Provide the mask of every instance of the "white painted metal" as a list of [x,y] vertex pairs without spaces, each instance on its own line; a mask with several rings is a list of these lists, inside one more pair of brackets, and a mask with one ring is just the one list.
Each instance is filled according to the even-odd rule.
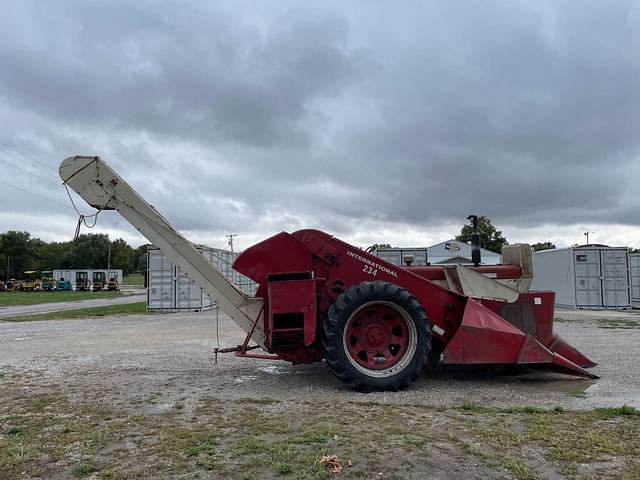
[[581,246],[535,252],[533,256],[534,275],[531,289],[537,290],[552,290],[556,292],[556,305],[578,308],[631,308],[629,266],[627,249],[622,247],[592,246]]
[[[148,297],[147,306],[150,311],[163,312],[192,311],[205,311],[213,308],[215,304],[207,293],[203,291],[197,283],[192,280],[158,249],[154,247],[150,247],[147,252],[148,280]],[[249,296],[253,296],[257,288],[256,283],[230,268],[238,253],[201,246],[195,247],[204,257],[212,265],[237,287]]]
[[631,301],[634,306],[640,306],[640,253],[636,253],[632,254],[629,254],[630,277],[631,281]]
[[[148,239],[157,246],[177,265],[201,286],[234,321],[246,332],[250,331],[256,318],[263,313],[263,299],[249,297],[237,288],[203,258],[190,242],[186,239],[112,169],[97,156],[74,156],[66,158],[59,167],[60,178],[91,205],[98,209],[115,209]],[[264,347],[265,338],[261,321],[258,321],[252,339]]]

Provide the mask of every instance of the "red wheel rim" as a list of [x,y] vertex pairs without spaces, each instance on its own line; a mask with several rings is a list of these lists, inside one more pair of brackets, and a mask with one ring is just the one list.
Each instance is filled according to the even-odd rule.
[[405,367],[400,365],[406,357],[407,351],[415,348],[415,326],[409,322],[406,312],[397,308],[392,304],[384,302],[371,302],[360,307],[349,319],[345,328],[344,341],[348,355],[355,365],[367,370],[380,371],[386,370],[392,373]]

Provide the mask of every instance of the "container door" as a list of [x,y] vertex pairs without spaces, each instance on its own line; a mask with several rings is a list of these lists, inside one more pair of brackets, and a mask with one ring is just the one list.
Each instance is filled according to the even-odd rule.
[[201,288],[197,284],[178,268],[176,278],[176,307],[178,310],[189,311],[200,311],[203,307],[203,293]]
[[595,250],[574,250],[576,290],[576,305],[580,307],[599,307],[603,306],[601,284],[601,272],[599,251]]
[[147,269],[148,277],[148,308],[152,310],[170,310],[175,309],[174,284],[174,264],[159,250],[148,250],[148,257]]
[[636,303],[640,303],[640,255],[634,255],[629,255],[630,270],[631,284],[631,296],[632,302]]
[[629,282],[628,255],[627,250],[601,250],[601,258],[603,277],[603,295],[605,307],[615,308],[630,307]]

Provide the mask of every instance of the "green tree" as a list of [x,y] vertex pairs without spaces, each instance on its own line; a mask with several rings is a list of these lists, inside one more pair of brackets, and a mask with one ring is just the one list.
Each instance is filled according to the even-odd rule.
[[[478,216],[478,231],[480,235],[480,244],[482,249],[483,248],[500,254],[502,246],[507,245],[508,241],[504,237],[501,231],[497,230],[492,224],[490,219],[485,216]],[[473,227],[470,221],[462,227],[461,232],[456,238],[457,241],[470,242],[473,231]]]
[[122,269],[125,275],[130,274],[132,271],[131,259],[133,250],[122,238],[111,242],[111,263],[110,261],[111,268],[118,269]]
[[552,242],[546,241],[548,242],[541,242],[535,243],[531,245],[533,251],[538,251],[551,249],[555,249],[557,247]]
[[71,243],[71,248],[68,257],[68,262],[70,268],[106,268],[108,259],[109,241],[108,235],[104,234],[83,234],[78,237],[78,239]]
[[379,248],[392,248],[390,244],[380,244],[376,243],[366,248],[365,252],[371,253],[378,249]]
[[[36,268],[36,262],[29,232],[12,231],[8,231],[0,236],[0,265],[4,273],[3,278],[6,277],[24,278],[24,271]],[[9,273],[6,272],[7,264],[7,258],[9,261]]]
[[145,244],[133,250],[131,259],[132,271],[139,273],[145,273],[147,269],[147,250],[150,244]]

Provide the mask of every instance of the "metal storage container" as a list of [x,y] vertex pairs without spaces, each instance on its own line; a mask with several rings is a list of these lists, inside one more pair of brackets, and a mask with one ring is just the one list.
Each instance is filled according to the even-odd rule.
[[627,309],[631,307],[631,289],[628,250],[624,247],[613,247],[591,245],[533,252],[533,275],[532,290],[552,290],[556,292],[556,305],[577,308],[600,309],[598,308]]
[[640,253],[636,253],[632,254],[629,254],[630,277],[631,281],[631,302],[634,307],[640,307]]
[[[184,273],[156,247],[149,247],[147,253],[148,282],[147,293],[147,307],[149,311],[164,312],[193,311],[205,311],[214,307],[215,303],[197,284]],[[196,246],[201,254],[221,273],[247,295],[254,296],[257,286],[253,281],[232,269],[231,266],[238,253],[201,246]]]
[[427,252],[427,248],[378,248],[372,253],[375,255],[389,262],[399,266],[406,266],[408,261],[411,260],[411,266],[423,266],[428,265]]

